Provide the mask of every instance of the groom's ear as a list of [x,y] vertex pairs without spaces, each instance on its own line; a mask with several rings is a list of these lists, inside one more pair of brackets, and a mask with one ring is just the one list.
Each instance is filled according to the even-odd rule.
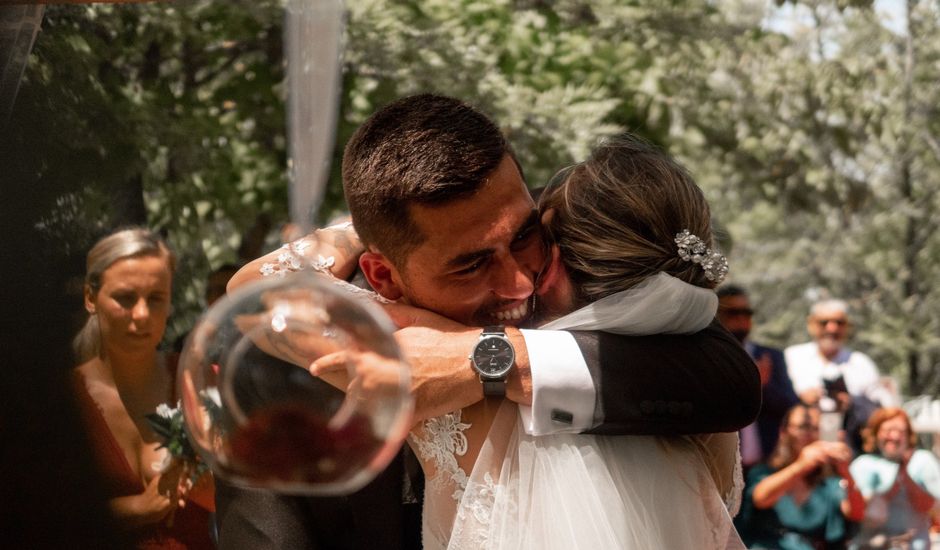
[[365,277],[373,289],[384,298],[391,300],[397,300],[402,297],[403,293],[401,289],[401,277],[392,262],[382,254],[378,252],[366,251],[359,257],[359,265]]

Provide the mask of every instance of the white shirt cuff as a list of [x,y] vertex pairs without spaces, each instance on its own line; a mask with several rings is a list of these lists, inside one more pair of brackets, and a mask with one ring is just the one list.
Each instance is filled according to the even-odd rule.
[[532,406],[519,406],[525,432],[530,435],[547,435],[561,433],[578,433],[593,427],[596,396],[596,388],[578,345],[570,333],[563,331],[537,330],[521,330],[526,344],[530,365],[532,389]]

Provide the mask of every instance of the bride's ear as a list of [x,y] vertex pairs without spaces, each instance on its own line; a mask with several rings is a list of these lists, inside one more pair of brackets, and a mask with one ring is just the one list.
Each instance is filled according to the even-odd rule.
[[554,244],[556,237],[552,229],[552,221],[556,213],[556,208],[548,208],[542,212],[540,219],[540,228],[543,240],[549,245]]
[[398,300],[403,294],[401,288],[401,279],[397,270],[390,260],[378,252],[366,251],[359,257],[359,265],[365,277],[373,289],[384,298],[391,300]]
[[540,222],[543,226],[547,226],[553,218],[555,214],[555,208],[547,208],[543,213],[541,217]]

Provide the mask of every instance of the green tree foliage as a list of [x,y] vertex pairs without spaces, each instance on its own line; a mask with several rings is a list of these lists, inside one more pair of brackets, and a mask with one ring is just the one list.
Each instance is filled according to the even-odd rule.
[[170,338],[184,331],[200,310],[205,273],[224,262],[234,261],[241,234],[263,213],[284,211],[286,196],[281,8],[275,3],[194,2],[189,4],[159,3],[128,6],[48,6],[11,120],[11,180],[46,195],[30,199],[44,206],[39,221],[47,230],[53,253],[71,258],[71,275],[81,277],[84,254],[97,237],[117,227],[130,224],[147,225],[164,232],[179,257],[175,300],[177,307]]
[[[872,0],[723,0],[719,2],[639,0],[348,0],[342,98],[332,176],[319,216],[325,220],[343,211],[338,162],[346,139],[373,110],[402,95],[434,90],[478,104],[501,124],[516,149],[531,186],[541,185],[560,167],[583,158],[599,138],[626,129],[639,133],[683,159],[708,194],[732,264],[732,279],[751,288],[760,307],[759,336],[783,346],[806,339],[804,319],[812,296],[829,295],[848,298],[857,311],[856,344],[916,394],[939,387],[940,297],[932,284],[940,267],[940,243],[935,235],[940,167],[940,87],[940,7],[926,0],[908,0],[900,26],[886,27]],[[287,220],[286,160],[281,1],[196,1],[125,6],[49,7],[14,113],[18,152],[16,178],[46,183],[35,190],[49,207],[42,224],[78,257],[98,233],[124,222],[146,223],[165,231],[182,257],[175,332],[182,332],[201,308],[202,281],[209,268],[236,259],[236,249],[252,226],[270,229]],[[786,29],[767,24],[776,5],[804,16]]]
[[910,12],[899,35],[884,26],[883,18],[865,4],[859,9],[839,2],[802,2],[808,21],[785,36],[752,29],[717,50],[705,87],[690,92],[703,100],[685,117],[686,125],[673,131],[673,149],[687,159],[711,195],[718,214],[733,240],[732,259],[737,281],[751,285],[763,307],[764,334],[782,345],[807,338],[803,321],[813,298],[827,296],[847,298],[855,309],[858,346],[874,356],[884,372],[895,374],[911,394],[937,388],[938,339],[937,292],[931,283],[936,272],[938,162],[936,105],[938,8],[927,2],[908,2]]

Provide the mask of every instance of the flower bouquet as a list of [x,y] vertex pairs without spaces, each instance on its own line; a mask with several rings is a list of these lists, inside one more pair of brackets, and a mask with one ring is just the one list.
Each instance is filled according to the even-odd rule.
[[168,449],[168,455],[162,464],[155,465],[155,469],[162,473],[167,470],[174,459],[182,464],[188,473],[190,481],[194,483],[204,474],[209,471],[209,467],[196,452],[189,440],[184,426],[185,422],[179,401],[174,409],[166,404],[161,404],[156,408],[156,412],[145,415],[151,428],[163,441],[160,447]]

